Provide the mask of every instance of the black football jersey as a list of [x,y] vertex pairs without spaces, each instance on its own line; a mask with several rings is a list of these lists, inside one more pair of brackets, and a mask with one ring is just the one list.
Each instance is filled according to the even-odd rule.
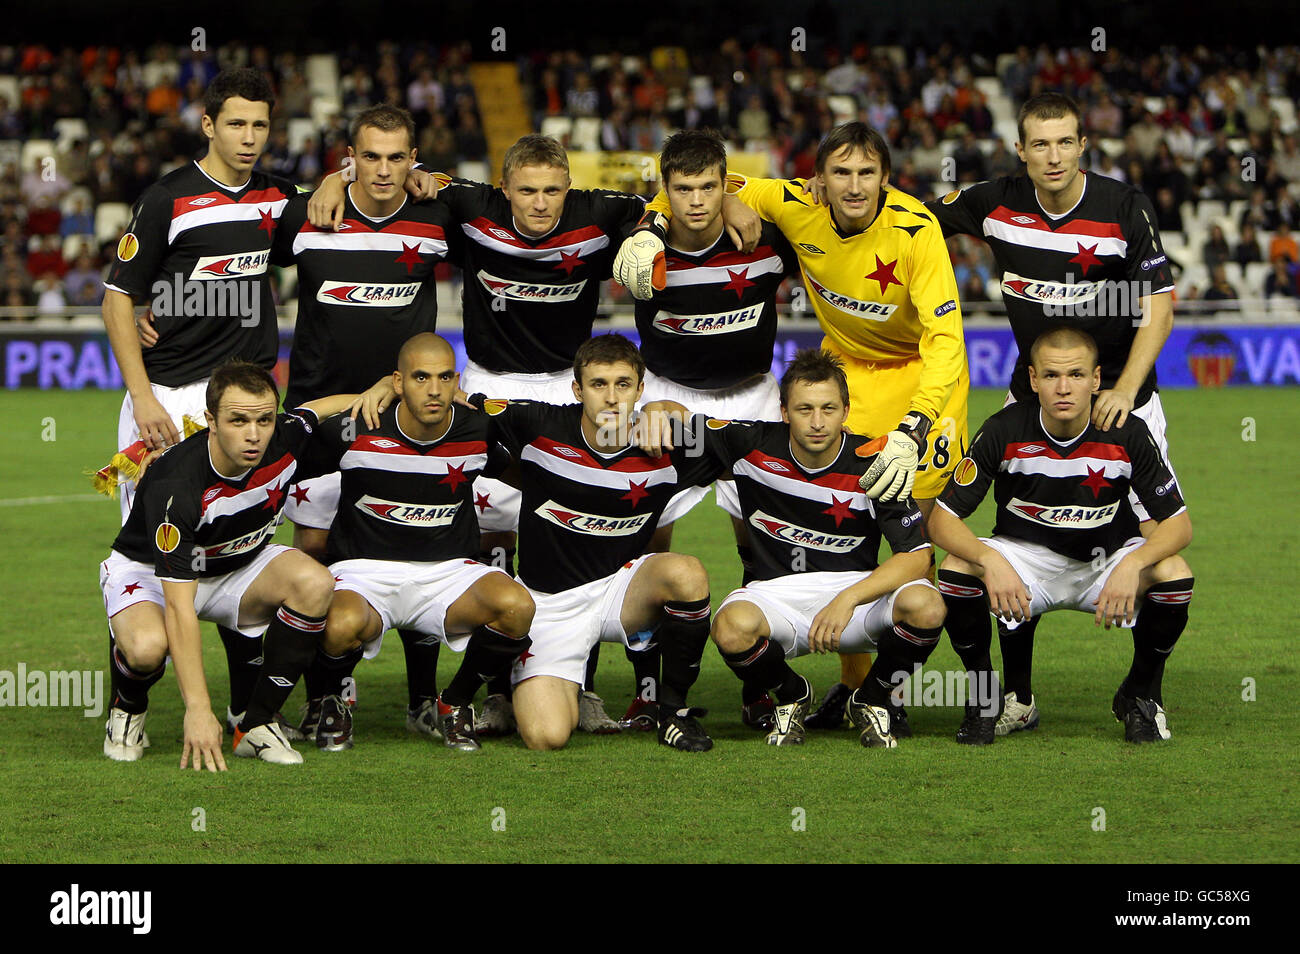
[[[464,407],[453,407],[451,426],[441,439],[424,444],[405,435],[397,421],[397,403],[383,413],[379,426],[372,429],[341,414],[323,421],[305,459],[312,470],[341,472],[340,500],[327,543],[327,560],[364,559],[429,562],[477,556],[480,550],[476,503],[485,508],[473,491],[473,482],[482,473],[497,477],[510,460],[501,448],[489,444],[487,415]],[[292,493],[306,495],[312,491],[299,485]]]
[[1091,561],[1101,552],[1110,554],[1141,532],[1127,499],[1131,487],[1154,520],[1165,520],[1186,508],[1180,491],[1142,418],[1129,414],[1124,425],[1102,433],[1092,423],[1072,441],[1060,441],[1045,431],[1038,402],[1021,401],[1010,405],[988,418],[946,485],[938,503],[963,520],[977,509],[992,482],[997,508],[993,533],[1039,544],[1074,560]]
[[446,178],[438,198],[446,203],[463,234],[463,321],[467,358],[489,370],[514,373],[549,373],[570,368],[578,347],[591,337],[601,282],[611,276],[613,259],[623,238],[644,215],[644,199],[625,193],[569,189],[559,222],[545,237],[533,238],[520,234],[514,226],[510,205],[501,190],[479,183]]
[[644,553],[664,508],[675,493],[686,486],[709,484],[720,471],[715,464],[683,447],[654,458],[632,445],[610,456],[590,448],[581,430],[582,406],[520,401],[488,400],[484,407],[494,424],[494,435],[519,464],[522,496],[519,530],[519,577],[529,588],[552,594],[604,578]]
[[434,269],[448,257],[449,211],[441,201],[414,203],[409,201],[387,218],[375,221],[359,212],[348,194],[338,231],[317,229],[307,220],[307,194],[291,198],[282,218],[271,255],[275,265],[298,264],[299,297],[285,406],[291,407],[332,394],[361,392],[395,369],[400,346],[412,335],[436,330],[437,302]]
[[206,378],[215,367],[231,357],[251,361],[269,369],[275,366],[278,350],[278,330],[275,303],[266,273],[278,220],[297,187],[276,177],[255,170],[244,187],[234,189],[219,183],[194,162],[173,171],[145,190],[135,205],[127,233],[120,240],[104,286],[129,295],[137,304],[149,300],[160,340],[152,347],[143,349],[144,365],[152,383],[177,388]]
[[873,461],[854,453],[868,438],[845,434],[838,457],[823,469],[809,470],[796,460],[791,449],[789,425],[781,422],[725,421],[696,416],[695,431],[704,435],[704,451],[735,477],[742,515],[749,529],[756,579],[771,579],[799,572],[871,571],[877,567],[882,534],[894,553],[908,552],[930,546],[919,508],[911,498],[901,502],[871,501],[857,483]]
[[297,461],[317,424],[314,413],[301,407],[291,414],[280,414],[261,463],[237,478],[225,478],[212,467],[208,445],[209,431],[199,431],[154,460],[137,489],[136,501],[112,548],[135,561],[152,564],[159,579],[181,581],[208,578],[232,572],[249,564],[273,535],[281,517],[289,486],[303,476]]
[[[1063,324],[1078,328],[1095,337],[1100,353],[1103,390],[1114,386],[1125,365],[1141,318],[1139,297],[1171,291],[1175,283],[1160,241],[1150,200],[1136,188],[1101,175],[1083,173],[1085,186],[1077,206],[1061,217],[1048,216],[1039,204],[1032,181],[1024,175],[983,182],[926,204],[941,224],[945,236],[961,232],[986,239],[1000,268],[1002,294],[1020,353],[1010,384],[1015,399],[1036,402],[1027,377],[1029,347],[1045,329]],[[1154,367],[1136,397],[1135,406],[1146,404],[1157,385]]]
[[676,383],[698,389],[727,388],[771,369],[777,324],[775,297],[783,278],[796,267],[791,247],[774,224],[765,221],[758,247],[751,253],[736,251],[725,231],[711,247],[696,254],[666,247],[667,286],[649,301],[636,301],[635,313],[643,357],[649,370]]

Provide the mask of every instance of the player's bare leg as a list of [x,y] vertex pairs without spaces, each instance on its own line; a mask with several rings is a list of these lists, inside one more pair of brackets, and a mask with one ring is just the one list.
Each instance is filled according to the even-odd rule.
[[164,674],[167,646],[163,609],[154,602],[141,602],[128,607],[111,617],[110,654],[109,669],[112,695],[103,748],[105,755],[117,761],[133,761],[139,759],[149,744],[144,725],[149,690]]
[[711,635],[724,660],[745,686],[746,693],[767,696],[770,691],[776,698],[771,729],[767,736],[767,744],[780,745],[802,744],[805,736],[804,720],[813,701],[813,690],[806,678],[794,672],[786,661],[783,647],[770,640],[771,630],[765,616],[755,604],[738,600],[727,605],[714,619]]
[[576,683],[554,676],[534,676],[515,685],[513,699],[515,716],[521,738],[528,749],[545,751],[563,748],[578,725],[578,695],[581,687]]

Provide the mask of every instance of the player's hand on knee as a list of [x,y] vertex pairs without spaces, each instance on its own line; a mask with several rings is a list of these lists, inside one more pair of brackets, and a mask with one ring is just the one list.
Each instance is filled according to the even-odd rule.
[[1132,395],[1116,389],[1099,391],[1094,402],[1092,417],[1092,423],[1102,431],[1108,431],[1111,426],[1122,427],[1134,405],[1134,399]]
[[919,446],[913,438],[901,430],[895,430],[858,448],[856,452],[859,457],[869,457],[875,454],[875,460],[860,479],[859,484],[870,498],[885,501],[902,500],[910,496],[919,462]]
[[1116,565],[1108,577],[1096,602],[1095,623],[1108,629],[1114,626],[1120,626],[1133,621],[1136,613],[1137,590],[1140,578],[1140,572],[1132,561],[1126,557]]
[[180,442],[181,436],[169,413],[151,392],[133,400],[133,414],[138,432],[146,447],[151,450],[162,449]]
[[725,228],[732,242],[738,250],[749,253],[755,249],[761,236],[762,226],[762,219],[740,199],[728,194],[723,200],[722,216]]
[[837,651],[844,631],[851,619],[857,604],[841,596],[836,597],[815,616],[809,629],[809,647],[811,652],[822,653]]
[[135,320],[140,344],[143,349],[151,348],[156,345],[159,339],[159,335],[153,321],[152,308],[146,308],[145,312]]
[[308,201],[308,219],[314,227],[335,231],[342,220],[345,205],[344,200],[344,173],[332,173],[324,178],[318,188],[313,192]]
[[988,593],[990,609],[1003,620],[1020,622],[1031,617],[1031,595],[1021,579],[1012,566],[999,554],[993,553],[984,562],[984,583]]
[[653,231],[644,229],[634,233],[624,240],[616,256],[613,267],[613,278],[627,288],[638,300],[650,300],[655,290],[663,290],[666,286],[666,265],[664,241]]
[[222,726],[209,708],[187,710],[184,719],[184,741],[180,764],[180,769],[186,769],[188,760],[192,757],[194,771],[200,771],[205,768],[212,772],[228,770],[222,753]]

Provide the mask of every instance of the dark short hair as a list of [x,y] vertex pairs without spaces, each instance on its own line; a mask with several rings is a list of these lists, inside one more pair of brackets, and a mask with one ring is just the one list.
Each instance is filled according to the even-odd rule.
[[700,174],[718,166],[720,177],[726,177],[727,156],[725,143],[717,133],[711,130],[686,130],[672,135],[664,142],[660,156],[660,175],[666,189],[671,173],[689,176]]
[[579,386],[583,385],[582,370],[590,364],[612,364],[618,362],[626,362],[635,369],[639,381],[644,380],[645,362],[637,348],[628,338],[616,333],[611,333],[590,338],[579,347],[574,358],[574,377]]
[[876,155],[881,163],[882,177],[891,174],[891,160],[888,144],[880,133],[872,127],[860,121],[851,121],[835,126],[820,144],[816,155],[815,166],[818,173],[823,172],[830,157],[846,146],[870,154]]
[[1091,368],[1095,368],[1099,363],[1099,350],[1094,338],[1089,334],[1075,327],[1064,325],[1060,325],[1049,329],[1038,336],[1031,346],[1029,354],[1029,363],[1037,368],[1036,360],[1042,347],[1063,348],[1084,347],[1088,350],[1091,361]]
[[405,129],[408,135],[408,150],[414,146],[416,141],[415,124],[412,116],[406,109],[390,104],[378,104],[363,110],[352,121],[349,132],[349,141],[352,146],[356,148],[359,133],[362,127],[372,127],[387,132]]
[[1025,120],[1032,117],[1039,120],[1058,119],[1072,114],[1075,118],[1078,136],[1081,138],[1083,134],[1082,114],[1078,105],[1071,97],[1055,91],[1050,91],[1037,94],[1026,101],[1020,109],[1017,121],[1018,133],[1021,144],[1025,145]]
[[783,408],[787,407],[790,393],[795,382],[818,383],[828,380],[834,380],[838,387],[843,404],[847,407],[849,403],[849,388],[842,360],[824,349],[809,349],[799,350],[783,375],[780,382],[780,403]]
[[273,89],[265,74],[255,68],[247,67],[241,67],[222,70],[208,86],[204,95],[204,113],[215,121],[227,99],[234,97],[238,97],[254,102],[266,102],[268,106],[268,113],[273,110],[275,101]]
[[208,382],[205,398],[207,410],[216,418],[221,398],[228,389],[234,387],[255,395],[271,392],[278,407],[280,397],[278,387],[272,374],[261,366],[242,360],[235,359],[223,363],[214,370]]

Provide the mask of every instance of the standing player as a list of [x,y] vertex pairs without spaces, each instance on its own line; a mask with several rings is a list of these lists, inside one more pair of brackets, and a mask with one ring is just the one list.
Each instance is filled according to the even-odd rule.
[[[949,552],[938,574],[948,612],[946,624],[953,644],[976,685],[993,685],[988,612],[1017,621],[1060,608],[1093,613],[1098,625],[1131,627],[1135,653],[1130,671],[1113,698],[1112,710],[1130,742],[1169,739],[1161,688],[1164,663],[1186,625],[1194,580],[1180,552],[1191,540],[1192,528],[1178,485],[1145,421],[1133,414],[1103,430],[1095,421],[1094,397],[1102,383],[1097,347],[1089,335],[1071,327],[1045,332],[1029,348],[1029,382],[1038,400],[1012,403],[986,421],[952,477],[928,525],[935,543]],[[969,706],[956,740],[969,744],[986,744],[995,740],[997,700],[979,699]],[[992,484],[998,511],[992,537],[978,539],[963,521],[976,510]],[[1126,501],[1135,491],[1154,523],[1145,540]]]
[[[774,224],[764,222],[758,244],[752,252],[738,251],[724,237],[723,207],[726,167],[725,143],[713,132],[685,131],[668,138],[660,155],[660,172],[672,212],[666,231],[666,287],[650,301],[636,301],[635,314],[646,369],[645,403],[667,399],[719,419],[777,420],[780,415],[779,389],[771,368],[777,322],[776,293],[796,263],[789,245]],[[658,678],[658,651],[628,653],[637,677],[634,699],[620,724],[626,728],[655,728],[653,708]],[[670,549],[673,524],[708,493],[704,486],[682,490],[669,505],[649,549],[656,552]],[[748,537],[731,480],[717,483],[717,501],[730,515],[747,581],[753,564]],[[748,722],[770,722],[771,703],[760,694],[744,699]]]
[[598,640],[614,641],[643,650],[648,636],[661,646],[663,669],[657,717],[659,743],[687,751],[707,751],[713,743],[697,720],[705,710],[688,708],[686,695],[698,676],[702,651],[708,638],[710,607],[708,577],[698,558],[677,553],[644,553],[664,507],[680,486],[711,482],[718,469],[681,448],[670,454],[650,455],[629,442],[630,420],[643,388],[644,365],[637,349],[626,338],[611,334],[590,339],[577,350],[571,394],[581,403],[561,406],[525,401],[485,401],[497,437],[519,464],[522,493],[520,578],[536,602],[531,651],[521,656],[513,671],[515,717],[526,746],[533,749],[562,748],[579,721],[579,699],[586,661]]
[[[1046,92],[1027,100],[1019,112],[1017,153],[1026,166],[1026,176],[1004,177],[951,193],[927,206],[947,235],[965,233],[986,239],[1002,272],[1002,294],[1019,351],[1007,400],[1032,400],[1027,357],[1035,337],[1064,319],[1094,337],[1100,352],[1101,390],[1092,408],[1093,422],[1103,431],[1123,424],[1130,412],[1143,418],[1169,468],[1164,414],[1157,387],[1154,363],[1172,328],[1172,275],[1161,245],[1150,200],[1133,186],[1079,170],[1079,159],[1088,149],[1077,103],[1060,93]],[[999,621],[1007,694],[999,735],[1035,726],[1040,718],[1030,681],[1035,618],[1018,625]],[[1151,529],[1148,516],[1136,493],[1128,498],[1146,533]]]
[[[114,643],[110,661],[113,696],[104,745],[105,755],[124,762],[139,759],[147,742],[143,730],[149,688],[162,677],[167,655],[173,660],[186,710],[181,768],[192,754],[195,768],[222,769],[221,725],[212,713],[203,669],[199,618],[215,621],[254,643],[265,632],[263,658],[248,706],[234,735],[234,754],[287,764],[302,762],[273,719],[315,653],[334,588],[325,568],[297,550],[268,543],[279,521],[286,492],[298,469],[298,457],[321,416],[339,413],[358,403],[356,395],[336,396],[310,403],[293,414],[276,414],[280,394],[268,370],[237,360],[214,370],[207,388],[206,428],[149,465],[138,499],[101,568],[100,581]],[[375,397],[392,394],[386,380],[376,386]]]
[[[956,283],[940,229],[920,202],[889,186],[890,152],[881,134],[858,121],[836,126],[819,147],[815,166],[828,203],[822,205],[804,193],[804,181],[728,177],[742,201],[780,228],[798,256],[804,284],[826,337],[821,346],[843,361],[853,403],[846,424],[855,433],[887,440],[868,473],[868,496],[887,501],[912,494],[926,516],[966,444],[966,409],[969,384]],[[636,233],[625,242],[615,263],[616,276],[643,299],[651,295],[655,259],[662,251],[662,238],[652,231]],[[818,712],[808,718],[810,728],[840,725],[851,689],[862,684],[871,661],[862,655],[842,654],[842,681],[831,689]],[[664,196],[656,196],[649,208],[666,215],[670,211]],[[895,735],[909,734],[901,711],[896,713]]]
[[[713,622],[712,636],[728,665],[753,693],[773,692],[777,701],[769,745],[801,744],[814,691],[806,679],[791,669],[785,659],[813,652],[879,652],[865,682],[850,699],[849,711],[864,746],[893,748],[890,692],[928,658],[939,640],[945,603],[927,578],[933,556],[916,502],[908,498],[889,503],[869,500],[858,484],[882,442],[844,433],[842,426],[850,409],[848,384],[839,360],[825,351],[805,350],[797,355],[781,380],[781,423],[709,420],[696,430],[705,436],[705,453],[735,475],[741,509],[753,531],[754,579],[726,597]],[[883,533],[894,554],[877,566],[877,554]],[[681,405],[662,405],[682,413]]]
[[[471,483],[490,463],[489,417],[453,403],[458,381],[453,350],[444,339],[424,332],[409,339],[401,348],[392,382],[400,401],[383,413],[377,428],[358,428],[352,419],[339,417],[323,422],[313,443],[312,467],[323,471],[341,467],[341,497],[328,542],[329,569],[337,584],[316,666],[308,674],[309,723],[314,724],[317,747],[334,751],[352,746],[352,715],[341,699],[343,684],[362,655],[377,656],[384,632],[396,625],[401,632],[426,633],[465,654],[461,667],[441,696],[446,710],[439,721],[434,670],[407,672],[412,691],[407,714],[407,729],[432,736],[440,729],[447,746],[469,751],[478,750],[471,700],[482,684],[498,672],[507,672],[517,656],[527,650],[534,605],[525,588],[500,570],[475,561],[479,537]],[[497,470],[509,460],[498,450]]]

